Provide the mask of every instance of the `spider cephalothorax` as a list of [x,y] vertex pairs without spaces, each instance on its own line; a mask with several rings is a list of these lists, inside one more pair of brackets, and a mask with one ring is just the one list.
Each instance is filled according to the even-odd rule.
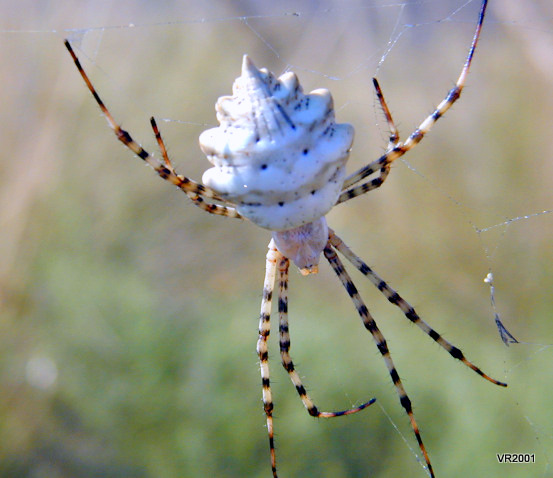
[[380,187],[388,176],[391,163],[416,146],[459,97],[463,88],[480,34],[488,0],[483,0],[478,21],[469,52],[456,84],[434,110],[405,141],[401,140],[377,81],[373,79],[377,96],[390,128],[390,141],[386,152],[379,158],[346,177],[345,166],[353,139],[353,126],[335,123],[331,94],[326,90],[316,90],[305,96],[295,74],[287,73],[278,78],[264,69],[258,70],[246,55],[243,60],[242,75],[234,82],[233,95],[219,98],[216,108],[220,126],[206,131],[200,136],[200,146],[214,166],[203,174],[204,185],[176,173],[170,160],[154,119],[151,123],[162,154],[162,159],[157,159],[146,151],[115,121],[95,90],[69,43],[65,43],[83,79],[119,140],[154,169],[160,176],[178,187],[200,208],[210,213],[233,218],[245,218],[262,227],[271,230],[273,237],[269,244],[257,343],[273,475],[277,478],[273,425],[273,406],[269,375],[267,340],[269,336],[274,282],[278,282],[279,337],[281,360],[309,414],[315,417],[330,418],[359,412],[373,403],[374,398],[352,409],[335,412],[321,412],[308,395],[290,357],[290,340],[288,320],[288,272],[290,259],[305,273],[316,272],[321,253],[326,258],[350,297],[365,328],[371,335],[384,361],[415,435],[429,474],[435,475],[415,419],[411,404],[392,359],[385,339],[353,283],[338,254],[342,255],[371,282],[408,319],[450,354],[487,380],[501,386],[507,385],[490,377],[466,358],[461,350],[447,341],[421,318],[409,304],[363,261],[327,226],[325,216],[332,207]]

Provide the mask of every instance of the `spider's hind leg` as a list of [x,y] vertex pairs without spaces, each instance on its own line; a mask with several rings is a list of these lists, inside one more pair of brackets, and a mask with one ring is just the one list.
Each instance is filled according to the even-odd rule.
[[[133,139],[129,132],[125,130],[117,123],[100,97],[82,66],[71,45],[67,39],[64,43],[69,53],[84,82],[100,108],[109,125],[112,129],[118,140],[122,142],[127,148],[152,167],[161,178],[166,180],[173,184],[183,191],[198,206],[209,213],[238,218],[242,217],[234,208],[212,204],[206,204],[203,198],[208,198],[214,200],[224,202],[215,191],[200,183],[186,177],[177,174],[174,169],[165,152],[163,162],[152,155]],[[163,152],[164,148],[161,136],[156,135]],[[157,127],[154,120],[152,126],[156,132]]]
[[[190,200],[199,208],[209,213],[226,217],[237,218],[241,218],[241,216],[234,207],[205,202],[204,198],[200,194],[189,191],[183,190]],[[164,165],[171,173],[180,178],[184,179],[183,177],[177,174],[168,155],[166,147],[154,117],[150,117],[150,122],[163,159]],[[212,198],[221,201],[225,201],[216,196]]]
[[[342,192],[336,204],[339,204],[357,196],[378,188],[384,183],[390,173],[391,163],[387,162],[381,164],[377,161],[366,167],[370,168],[372,164],[379,165],[372,170],[365,173],[367,177],[379,171],[379,176],[359,186],[349,189],[353,185],[358,182],[357,173],[352,174],[345,179],[342,188]],[[399,133],[392,116],[377,79],[373,77],[373,83],[378,100],[388,125],[390,135],[386,154],[388,154],[398,145],[400,138]]]
[[[459,98],[465,85],[467,77],[479,39],[487,7],[488,0],[483,0],[481,6],[478,19],[470,49],[455,85],[446,95],[444,99],[437,105],[432,113],[424,119],[405,141],[400,142],[397,132],[385,103],[377,81],[375,81],[375,88],[391,129],[390,143],[387,150],[381,157],[351,174],[345,179],[342,191],[336,204],[341,203],[354,198],[380,186],[386,178],[391,163],[396,160],[415,147]],[[380,176],[374,179],[356,186],[366,178],[380,170]]]

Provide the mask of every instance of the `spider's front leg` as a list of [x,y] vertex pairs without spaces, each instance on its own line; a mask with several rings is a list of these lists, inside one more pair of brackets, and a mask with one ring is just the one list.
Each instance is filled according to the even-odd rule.
[[290,355],[290,350],[291,344],[290,339],[288,315],[288,282],[289,260],[281,254],[277,267],[278,274],[277,278],[279,286],[278,308],[279,314],[279,324],[280,352],[282,364],[284,368],[288,373],[293,384],[303,404],[310,415],[319,418],[329,418],[353,414],[359,412],[375,402],[374,398],[356,407],[340,411],[324,412],[319,410],[308,395],[299,375],[296,370]]
[[375,402],[374,398],[356,407],[340,411],[325,412],[319,410],[307,393],[298,373],[290,356],[290,341],[288,317],[288,280],[289,260],[276,248],[274,240],[270,241],[266,258],[266,270],[262,298],[257,346],[262,381],[264,409],[266,414],[270,453],[273,476],[276,477],[276,456],[274,443],[273,410],[273,404],[270,383],[270,376],[267,344],[270,333],[270,323],[272,300],[274,289],[275,279],[278,278],[278,300],[279,322],[280,352],[283,366],[288,373],[304,406],[311,416],[319,418],[329,418],[348,415],[359,412]]
[[425,461],[427,469],[431,477],[435,477],[431,463],[412,409],[411,402],[402,383],[391,356],[386,340],[377,325],[375,321],[361,297],[349,274],[337,254],[332,241],[333,232],[330,230],[330,239],[323,252],[326,258],[343,285],[351,299],[362,321],[365,328],[370,332],[377,347],[387,367],[401,404],[409,418],[411,426]]
[[486,380],[499,386],[506,387],[506,383],[497,380],[491,377],[467,359],[462,351],[447,340],[420,317],[413,307],[393,289],[343,242],[333,231],[329,229],[329,243],[337,250],[366,277],[370,280],[373,284],[387,299],[391,303],[399,308],[407,319],[419,328],[445,350],[454,358],[459,360]]
[[259,358],[262,383],[262,387],[263,401],[267,424],[267,430],[269,439],[270,455],[273,477],[277,478],[276,463],[276,457],[274,443],[273,421],[272,414],[273,408],[268,357],[268,348],[267,343],[270,333],[270,321],[272,300],[276,271],[276,265],[281,255],[274,246],[273,241],[271,241],[266,258],[266,270],[264,282],[259,325],[259,334],[257,344],[257,351]]

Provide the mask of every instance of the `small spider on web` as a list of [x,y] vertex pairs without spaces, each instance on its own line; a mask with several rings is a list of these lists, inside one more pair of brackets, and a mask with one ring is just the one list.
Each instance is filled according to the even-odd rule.
[[362,260],[327,226],[325,215],[334,207],[382,186],[388,176],[392,162],[416,146],[460,96],[466,80],[483,24],[488,0],[483,0],[469,53],[456,83],[434,110],[405,141],[401,140],[377,80],[373,79],[376,94],[390,130],[389,145],[381,157],[346,177],[345,166],[352,147],[354,131],[352,125],[335,123],[332,95],[327,89],[319,89],[304,95],[296,74],[289,72],[277,78],[266,69],[258,69],[246,54],[243,59],[241,76],[234,81],[232,96],[220,97],[215,105],[220,126],[202,132],[199,145],[213,166],[203,174],[203,184],[176,173],[153,117],[151,124],[163,158],[157,159],[145,150],[116,122],[96,91],[67,39],[65,43],[83,79],[119,140],[154,169],[159,176],[180,188],[196,206],[211,214],[248,220],[272,232],[266,263],[257,346],[262,378],[263,400],[267,423],[272,473],[277,478],[273,422],[273,404],[269,374],[268,349],[273,293],[277,281],[280,351],[282,363],[309,414],[314,417],[329,418],[357,413],[375,402],[374,398],[356,407],[341,411],[320,411],[308,395],[290,356],[290,338],[288,324],[288,276],[290,260],[306,275],[317,272],[321,253],[326,258],[350,297],[367,331],[371,334],[388,370],[402,406],[407,414],[430,476],[435,475],[408,397],[390,354],[386,340],[357,290],[338,253],[369,279],[388,300],[400,309],[407,318],[450,354],[490,382],[502,386],[507,385],[490,377],[466,358],[461,350],[450,343],[424,321],[408,303]]

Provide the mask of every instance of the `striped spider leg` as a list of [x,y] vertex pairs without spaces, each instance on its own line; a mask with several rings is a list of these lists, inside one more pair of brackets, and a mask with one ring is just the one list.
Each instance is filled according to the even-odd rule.
[[[389,153],[398,145],[400,137],[399,138],[399,133],[385,99],[377,79],[373,77],[373,84],[379,103],[388,125],[390,135],[386,152]],[[381,168],[379,176],[365,183],[357,189],[358,195],[360,195],[377,188],[383,184],[390,172],[391,166],[391,162],[385,162]],[[342,195],[340,195],[338,203],[342,202]],[[348,188],[343,185],[342,193]],[[368,173],[369,175],[373,173]]]
[[[235,208],[217,204],[205,202],[202,196],[198,193],[182,189],[193,203],[200,208],[212,214],[228,217],[241,218],[240,214],[236,210]],[[150,117],[150,122],[163,159],[163,164],[173,175],[177,175],[168,156],[167,150],[154,117]]]
[[[362,260],[350,250],[331,228],[326,228],[326,221],[322,217],[320,223],[324,223],[323,232],[327,241],[322,252],[337,275],[352,300],[365,328],[370,332],[385,362],[403,408],[407,414],[413,431],[431,477],[435,476],[431,462],[416,421],[410,400],[391,357],[386,341],[379,329],[337,253],[341,254],[376,286],[390,302],[399,308],[407,319],[416,325],[452,356],[487,380],[504,388],[506,384],[492,378],[467,359],[461,350],[446,340],[435,330],[420,318],[412,306],[408,303]],[[273,476],[277,478],[272,411],[273,404],[269,376],[267,342],[270,332],[271,306],[275,279],[279,286],[278,307],[280,322],[280,347],[282,363],[289,375],[305,407],[310,415],[317,417],[332,417],[356,413],[374,402],[374,399],[359,406],[342,412],[319,412],[307,394],[289,355],[290,343],[288,320],[288,277],[289,259],[280,250],[292,249],[303,243],[311,241],[321,231],[315,230],[315,234],[309,235],[310,229],[304,226],[300,234],[292,235],[287,231],[283,233],[273,233],[273,239],[269,245],[261,309],[257,350],[259,356],[263,389],[263,399],[266,416]]]
[[446,340],[423,320],[419,316],[411,305],[407,302],[364,262],[355,254],[351,250],[333,231],[330,231],[329,238],[329,244],[338,251],[355,267],[373,283],[373,284],[391,303],[395,305],[403,312],[404,316],[417,326],[444,349],[454,358],[459,360],[478,374],[487,380],[499,386],[506,387],[506,383],[495,380],[486,374],[479,368],[466,359],[462,351]]
[[[64,43],[85,83],[100,108],[108,123],[114,132],[118,140],[154,169],[159,176],[178,187],[191,199],[194,204],[209,213],[235,218],[242,217],[232,205],[228,206],[229,202],[221,198],[216,192],[202,184],[176,173],[168,156],[156,123],[153,116],[150,121],[162,153],[163,161],[159,160],[142,148],[131,136],[127,131],[123,130],[113,117],[99,96],[67,39]],[[225,204],[219,205],[215,203],[206,203],[204,198]]]
[[409,417],[410,423],[426,463],[426,467],[431,477],[435,476],[431,463],[414,416],[411,403],[392,360],[386,341],[358,292],[356,287],[336,252],[340,253],[355,267],[372,282],[383,295],[393,304],[399,308],[407,319],[416,325],[444,349],[454,358],[458,359],[468,367],[487,380],[499,386],[506,387],[507,384],[494,379],[485,373],[466,358],[461,350],[446,340],[435,330],[420,318],[412,306],[407,302],[349,248],[333,231],[329,228],[329,241],[324,250],[324,255],[339,278],[352,300],[365,327],[372,335],[377,347],[385,362],[403,408]]
[[269,439],[271,465],[273,476],[277,478],[273,420],[273,403],[270,383],[268,350],[267,343],[270,333],[270,325],[272,298],[276,279],[278,282],[279,339],[281,360],[283,367],[287,371],[294,386],[309,415],[319,418],[330,418],[348,415],[359,412],[375,402],[374,398],[356,407],[341,411],[327,412],[320,411],[308,395],[290,356],[290,339],[288,319],[288,282],[289,260],[276,248],[274,240],[270,241],[266,258],[266,271],[264,283],[259,326],[259,336],[257,344],[257,352],[259,357],[263,391],[263,400],[267,423],[267,428]]
[[[384,98],[377,79],[373,77],[373,83],[379,100],[389,125],[391,133],[389,146],[386,151],[381,157],[351,174],[345,179],[337,204],[347,201],[366,193],[381,186],[387,178],[391,163],[402,156],[417,145],[432,128],[437,121],[444,115],[459,98],[464,87],[478,41],[480,36],[487,6],[487,0],[483,0],[481,7],[477,24],[471,45],[463,67],[454,87],[448,93],[435,109],[414,131],[405,141],[399,141],[399,136]],[[362,184],[357,184],[367,177],[379,171],[379,176]]]

